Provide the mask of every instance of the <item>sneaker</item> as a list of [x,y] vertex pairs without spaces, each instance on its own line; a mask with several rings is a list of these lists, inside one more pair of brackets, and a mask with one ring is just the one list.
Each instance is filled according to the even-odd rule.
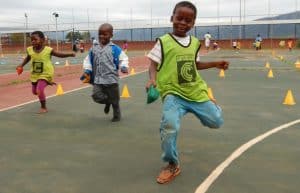
[[181,171],[179,165],[173,164],[168,164],[166,167],[162,168],[162,169],[156,180],[157,180],[157,183],[162,184],[168,183],[169,182],[174,179],[177,175],[179,175]]
[[121,120],[121,118],[119,117],[114,117],[110,120],[113,122],[117,122]]
[[107,114],[109,113],[110,109],[110,104],[106,104],[104,109],[104,113]]

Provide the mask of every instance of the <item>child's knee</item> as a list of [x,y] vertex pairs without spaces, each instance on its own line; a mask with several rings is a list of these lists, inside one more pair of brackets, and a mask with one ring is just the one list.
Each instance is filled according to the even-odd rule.
[[217,129],[221,127],[223,125],[224,121],[223,117],[221,112],[216,114],[214,115],[216,116],[212,117],[214,118],[208,121],[208,125],[207,126],[213,129]]
[[94,102],[102,104],[106,104],[108,99],[108,96],[101,92],[96,92],[98,93],[93,93],[92,96],[92,100],[93,98]]
[[161,131],[162,129],[164,133],[174,133],[179,130],[180,125],[179,124],[179,120],[178,122],[176,116],[173,115],[175,114],[170,113],[163,115],[163,119],[161,125]]
[[212,125],[211,123],[210,128],[214,129],[218,129],[219,128],[223,125],[224,121],[222,117],[220,117],[218,118],[212,122]]
[[224,121],[222,113],[222,111],[219,111],[213,114],[214,115],[206,116],[206,118],[202,119],[201,120],[202,124],[208,127],[213,129],[217,129],[221,127],[223,125]]

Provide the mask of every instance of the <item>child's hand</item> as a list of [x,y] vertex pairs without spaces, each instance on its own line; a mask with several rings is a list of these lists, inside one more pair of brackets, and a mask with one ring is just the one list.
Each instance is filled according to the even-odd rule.
[[217,68],[226,70],[227,68],[228,70],[229,62],[225,61],[221,61],[217,63],[216,66]]
[[73,52],[71,55],[71,57],[75,57],[76,55],[77,54]]
[[146,84],[146,92],[150,87],[152,84],[155,88],[156,86],[156,81],[154,80],[149,80]]
[[16,71],[18,75],[22,74],[23,70],[23,67],[20,65],[16,67]]
[[80,81],[81,79],[83,83],[90,83],[90,75],[86,73],[82,73],[84,74],[80,77]]

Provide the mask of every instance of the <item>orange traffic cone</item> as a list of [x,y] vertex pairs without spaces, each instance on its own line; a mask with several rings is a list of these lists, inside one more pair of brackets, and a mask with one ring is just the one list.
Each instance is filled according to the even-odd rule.
[[296,68],[300,68],[300,61],[298,59],[295,64],[295,66]]
[[66,60],[65,65],[65,66],[69,66],[70,65],[68,60]]
[[268,78],[273,78],[274,77],[272,69],[270,69],[268,73]]
[[119,97],[125,98],[129,98],[130,96],[128,89],[126,84],[125,84],[122,91],[122,95]]
[[60,84],[58,84],[57,87],[56,95],[58,96],[59,95],[63,95],[64,93],[63,88],[62,90],[62,85]]
[[267,62],[266,61],[265,68],[269,68],[268,69],[270,68],[270,64],[271,63]]
[[135,73],[135,72],[134,68],[131,68],[130,75],[134,75]]
[[223,77],[221,78],[225,77],[225,73],[223,69],[221,69],[219,75],[219,77]]
[[288,91],[285,97],[283,104],[288,105],[295,105],[296,104],[291,90],[288,90]]

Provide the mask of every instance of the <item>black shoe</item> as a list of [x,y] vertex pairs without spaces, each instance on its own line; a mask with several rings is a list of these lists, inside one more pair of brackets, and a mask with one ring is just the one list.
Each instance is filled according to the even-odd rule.
[[119,117],[114,117],[110,120],[113,122],[117,122],[121,120],[121,118]]
[[107,114],[109,113],[110,109],[110,104],[106,104],[104,109],[104,113]]

